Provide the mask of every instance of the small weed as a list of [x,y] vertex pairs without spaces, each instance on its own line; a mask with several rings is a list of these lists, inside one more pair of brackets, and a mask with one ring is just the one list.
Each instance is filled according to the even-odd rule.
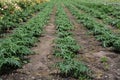
[[99,60],[103,63],[104,63],[108,62],[108,58],[104,56],[105,57],[103,57]]

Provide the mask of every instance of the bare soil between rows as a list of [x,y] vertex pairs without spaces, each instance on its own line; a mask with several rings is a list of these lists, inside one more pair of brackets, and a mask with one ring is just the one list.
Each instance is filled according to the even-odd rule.
[[59,70],[54,67],[55,63],[60,61],[62,60],[58,58],[53,55],[54,51],[53,52],[54,48],[54,41],[56,37],[56,36],[55,32],[56,33],[54,21],[55,23],[55,21],[56,8],[55,6],[50,17],[49,24],[45,26],[44,31],[45,29],[43,36],[39,38],[40,42],[38,43],[36,43],[36,47],[33,47],[32,49],[36,54],[28,56],[27,58],[31,59],[29,63],[24,65],[21,69],[18,69],[9,74],[3,75],[1,78],[4,80],[76,80],[70,77],[64,77],[64,75],[61,76],[59,72]]
[[[70,12],[66,7],[64,7],[65,11],[67,14],[70,20],[73,24],[75,26],[75,30],[73,31],[74,37],[78,43],[82,47],[79,53],[80,53],[78,58],[86,63],[88,66],[93,72],[93,74],[94,80],[120,80],[120,55],[116,53],[111,49],[109,48],[104,48],[101,46],[101,42],[97,41],[93,35],[92,34],[88,34],[88,30],[82,25],[79,22],[78,24],[76,19]],[[102,58],[103,60],[105,57],[106,61],[107,62],[102,62]]]
[[38,47],[33,47],[32,50],[37,54],[28,56],[29,60],[30,58],[30,63],[26,64],[20,69],[18,69],[7,75],[3,75],[2,78],[4,80],[51,80],[55,78],[52,77],[52,73],[57,72],[51,67],[53,66],[55,62],[53,61],[55,61],[53,55],[53,48],[54,44],[53,42],[55,38],[55,27],[54,22],[55,18],[56,8],[54,7],[52,14],[51,13],[49,24],[45,26],[44,31],[45,29],[43,36],[39,38],[40,42],[36,44],[37,46]]
[[[84,61],[87,66],[93,71],[93,75],[94,79],[92,80],[120,80],[120,55],[115,53],[112,49],[107,48],[103,48],[101,45],[101,42],[97,41],[93,35],[88,33],[88,31],[84,26],[77,22],[76,18],[72,15],[68,9],[64,6],[64,9],[68,16],[70,20],[73,24],[75,28],[75,29],[73,32],[73,36],[81,47],[82,47],[79,52],[78,59]],[[36,52],[36,53],[37,54],[28,56],[29,59],[30,57],[30,63],[26,64],[20,69],[18,69],[9,74],[5,75],[2,76],[2,79],[5,80],[75,80],[77,79],[67,78],[63,78],[58,75],[58,70],[53,67],[53,66],[59,59],[54,57],[53,55],[53,51],[54,41],[56,37],[55,32],[56,32],[55,27],[54,20],[55,22],[56,7],[54,7],[53,11],[50,17],[50,21],[48,25],[44,26],[46,27],[44,28],[45,32],[42,37],[39,38],[40,42],[36,43],[37,47],[33,47],[32,50]],[[104,63],[101,61],[103,57],[107,58],[107,61]]]

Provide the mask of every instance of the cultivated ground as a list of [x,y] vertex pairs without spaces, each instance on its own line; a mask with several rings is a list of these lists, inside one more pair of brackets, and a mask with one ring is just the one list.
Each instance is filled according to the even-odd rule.
[[[108,48],[103,47],[101,42],[97,40],[96,39],[94,35],[89,33],[89,30],[81,23],[79,23],[75,16],[74,16],[66,6],[63,2],[62,4],[61,4],[70,21],[74,27],[74,30],[71,31],[73,34],[74,39],[77,41],[77,44],[81,45],[81,50],[80,48],[79,52],[77,56],[77,59],[82,61],[92,70],[92,74],[93,80],[120,80],[120,57],[119,52],[114,51],[112,47]],[[40,38],[39,36],[39,42],[35,44],[37,46],[32,48],[32,49],[36,54],[28,56],[26,57],[29,58],[30,62],[24,65],[22,68],[15,70],[12,72],[8,74],[3,75],[0,77],[4,80],[77,80],[77,79],[69,77],[65,78],[65,77],[59,75],[59,70],[54,67],[54,64],[59,61],[61,61],[62,60],[58,58],[54,56],[53,57],[55,43],[54,42],[57,36],[56,33],[56,26],[55,21],[56,17],[57,5],[54,5],[52,12],[48,21],[48,25],[47,23],[45,27],[44,25],[44,32]],[[108,24],[104,24],[107,25],[109,29],[113,31],[113,32],[117,34],[119,33],[119,29],[115,28],[112,28],[112,26]],[[103,23],[102,20],[96,19],[97,22]],[[117,33],[116,32],[116,30],[118,30]]]

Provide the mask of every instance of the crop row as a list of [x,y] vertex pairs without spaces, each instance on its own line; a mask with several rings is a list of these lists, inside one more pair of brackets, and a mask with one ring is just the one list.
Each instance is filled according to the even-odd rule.
[[54,55],[63,59],[63,61],[59,62],[56,64],[57,68],[59,68],[61,74],[65,75],[66,76],[70,76],[72,77],[81,79],[88,78],[87,73],[89,73],[89,69],[87,68],[85,64],[80,61],[76,60],[75,57],[78,52],[80,48],[80,47],[76,42],[72,35],[72,32],[71,32],[74,28],[71,23],[66,14],[62,6],[58,5],[60,6],[57,6],[56,21],[55,20],[57,33],[58,38],[55,41],[56,45],[55,46],[55,50]]
[[119,6],[115,6],[117,7],[110,5],[112,6],[108,5],[105,5],[102,4],[98,5],[93,5],[96,9],[100,9],[98,10],[107,14],[116,18],[116,19],[120,19],[120,11],[119,13],[120,9]]
[[9,31],[9,30],[19,26],[20,25],[22,25],[19,23],[24,22],[26,22],[28,19],[32,17],[34,13],[42,10],[46,5],[47,4],[37,4],[33,6],[28,6],[22,11],[18,10],[13,13],[15,14],[8,14],[1,19],[0,22],[0,34],[5,33],[3,32]]
[[84,5],[78,5],[81,3],[74,3],[76,2],[72,3],[79,9],[82,10],[96,18],[103,20],[103,22],[117,27],[119,28],[120,26],[120,20],[115,18],[113,18],[109,16],[105,13],[101,12],[98,10],[94,9],[94,7],[92,8],[90,8]]
[[34,53],[29,49],[33,46],[35,45],[33,44],[39,40],[37,39],[41,34],[43,30],[43,28],[46,24],[49,18],[49,16],[52,10],[53,4],[51,3],[49,3],[42,12],[41,12],[35,17],[31,19],[25,24],[20,26],[13,31],[13,34],[12,34],[7,38],[1,41],[0,44],[0,72],[1,70],[10,69],[12,66],[12,68],[17,67],[21,67],[22,63],[23,65],[24,60],[24,56]]
[[99,4],[93,3],[89,3],[85,2],[87,3],[82,3],[79,1],[77,2],[79,2],[83,5],[87,6],[91,8],[93,8],[100,11],[101,12],[107,14],[116,18],[116,19],[120,19],[120,13],[119,10],[120,12],[120,7],[118,6],[111,5],[107,4],[106,5],[104,4]]
[[97,39],[97,40],[101,41],[103,46],[106,47],[113,47],[116,51],[120,51],[120,37],[118,35],[114,34],[108,29],[103,25],[99,23],[92,18],[88,15],[80,13],[79,10],[75,9],[75,7],[71,5],[67,4],[66,5],[74,16],[77,18],[78,22],[83,24],[86,28],[90,30]]

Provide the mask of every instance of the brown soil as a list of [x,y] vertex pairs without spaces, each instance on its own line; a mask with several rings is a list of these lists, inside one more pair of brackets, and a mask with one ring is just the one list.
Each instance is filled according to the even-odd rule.
[[[77,22],[76,18],[73,16],[72,15],[68,9],[63,5],[64,7],[65,12],[66,12],[70,20],[73,24],[75,28],[75,29],[73,32],[74,37],[78,43],[82,47],[80,51],[79,50],[78,59],[79,59],[85,62],[88,67],[93,71],[93,75],[94,79],[92,80],[120,80],[120,55],[117,54],[110,49],[106,48],[104,48],[101,46],[101,42],[97,41],[93,35],[92,34],[88,34],[89,31],[82,25],[78,23]],[[55,6],[51,15],[49,24],[46,26],[45,27],[45,32],[42,37],[39,38],[40,42],[38,44],[37,42],[37,47],[33,47],[32,50],[36,52],[36,53],[37,54],[28,56],[29,59],[30,57],[30,63],[26,64],[20,69],[13,71],[11,74],[5,75],[2,76],[3,80],[75,80],[77,79],[67,78],[62,78],[58,75],[58,70],[51,66],[56,62],[60,60],[59,59],[54,57],[53,54],[53,48],[54,44],[53,42],[56,37],[55,34],[55,25],[54,25],[56,9]],[[105,61],[104,59],[105,57]]]
[[93,35],[89,34],[87,29],[84,27],[82,27],[84,26],[78,23],[77,22],[77,21],[74,16],[73,17],[69,10],[65,7],[65,10],[69,18],[75,27],[75,30],[73,31],[75,39],[79,42],[77,43],[81,43],[79,44],[83,46],[80,47],[82,47],[81,51],[83,52],[81,53],[88,53],[92,52],[90,53],[101,51],[106,50],[106,49],[102,47],[100,42],[97,41]]
[[52,57],[53,53],[52,55],[53,51],[53,46],[54,46],[53,42],[55,38],[55,27],[54,23],[55,17],[56,9],[55,6],[51,15],[49,24],[46,26],[45,27],[45,33],[42,35],[44,36],[39,38],[40,42],[38,44],[37,42],[37,47],[33,47],[32,50],[36,53],[35,55],[31,55],[29,56],[30,60],[30,63],[26,64],[21,68],[23,69],[19,69],[15,71],[11,74],[3,76],[3,80],[56,80],[50,75],[53,71],[53,73],[57,72],[54,70],[49,70],[51,69],[51,65],[54,65],[54,61],[52,61],[53,55]]
[[[88,30],[82,25],[78,23],[77,22],[76,18],[73,16],[72,15],[69,10],[65,7],[65,9],[64,7],[65,11],[67,14],[69,18],[75,27],[75,30],[73,31],[74,37],[78,43],[78,44],[82,46],[81,50],[80,51],[81,54],[79,56],[80,60],[83,60],[89,67],[93,72],[93,74],[94,80],[120,80],[120,55],[117,54],[110,49],[106,48],[104,48],[102,47],[100,42],[97,41],[93,35],[89,34],[88,35]],[[103,57],[104,58],[107,60],[104,63],[104,59],[102,63],[102,61]]]

